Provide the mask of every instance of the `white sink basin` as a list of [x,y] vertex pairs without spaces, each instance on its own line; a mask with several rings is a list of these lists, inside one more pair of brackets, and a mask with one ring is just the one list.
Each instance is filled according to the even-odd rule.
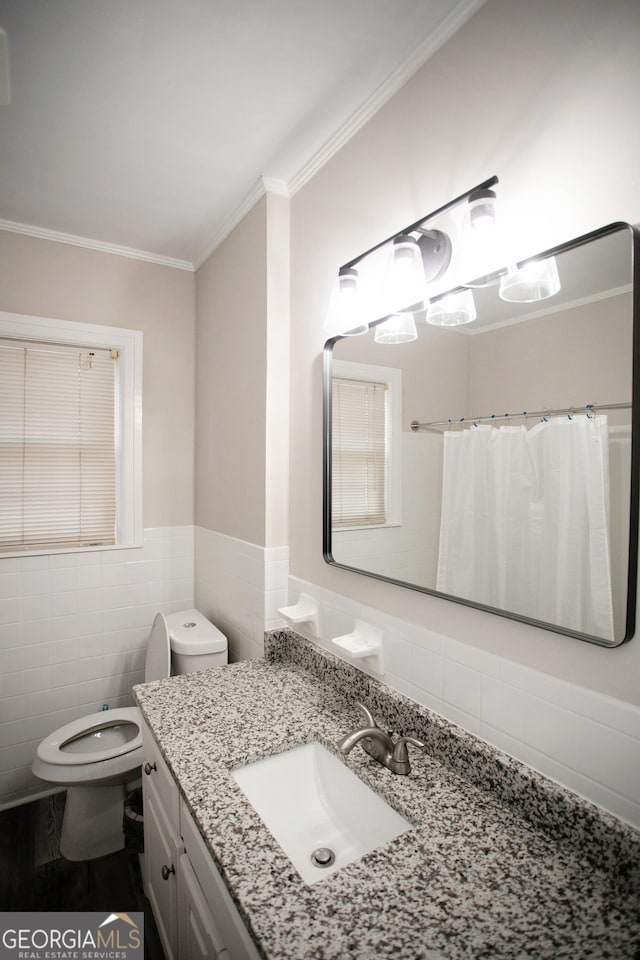
[[[318,742],[312,742],[231,771],[235,779],[263,821],[308,885],[319,881],[411,828],[411,824],[396,812],[336,757]],[[315,851],[330,851],[334,859],[324,852],[314,857]],[[327,865],[318,865],[317,859],[330,861]]]

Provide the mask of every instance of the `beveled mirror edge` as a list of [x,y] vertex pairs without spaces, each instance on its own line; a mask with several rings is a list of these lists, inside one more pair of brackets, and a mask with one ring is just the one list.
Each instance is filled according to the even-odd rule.
[[[602,638],[452,595],[338,562],[333,558],[331,534],[331,371],[334,345],[346,337],[339,335],[326,340],[323,349],[323,557],[326,563],[352,573],[389,583],[486,612],[610,649],[617,648],[634,637],[636,622],[638,560],[638,538],[640,511],[640,229],[624,221],[616,221],[560,244],[524,260],[520,264],[553,256],[622,230],[629,231],[631,243],[632,295],[632,388],[631,413],[632,425],[629,535],[625,632],[623,638],[609,642]],[[386,317],[381,317],[374,325],[383,321]]]

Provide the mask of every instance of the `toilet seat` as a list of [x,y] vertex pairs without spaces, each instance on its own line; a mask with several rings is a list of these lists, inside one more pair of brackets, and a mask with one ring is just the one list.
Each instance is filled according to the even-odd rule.
[[[95,713],[65,725],[39,744],[32,768],[33,773],[41,779],[53,784],[69,787],[82,786],[86,787],[122,783],[134,778],[143,761],[142,737],[140,728],[141,718],[138,708],[119,708],[113,710]],[[127,741],[119,744],[111,743],[103,749],[74,753],[63,749],[70,741],[93,737],[102,730],[110,730],[124,724],[134,724],[135,735]]]
[[[108,760],[116,756],[120,756],[142,747],[142,737],[140,727],[140,714],[138,708],[130,707],[94,713],[64,725],[42,741],[38,746],[37,755],[43,762],[58,765],[85,765]],[[135,732],[130,738],[124,730],[125,738],[120,744],[106,744],[98,749],[75,752],[65,750],[65,746],[81,738],[95,737],[97,747],[99,740],[99,733],[115,727],[134,724]]]

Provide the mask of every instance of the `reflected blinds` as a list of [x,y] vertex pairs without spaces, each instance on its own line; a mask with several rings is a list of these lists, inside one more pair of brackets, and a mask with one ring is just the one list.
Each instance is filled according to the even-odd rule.
[[386,384],[356,380],[334,378],[332,382],[332,524],[334,528],[385,523],[386,445],[386,409],[385,400]]
[[116,472],[115,391],[117,356],[112,351],[0,340],[0,552],[113,544],[116,538]]

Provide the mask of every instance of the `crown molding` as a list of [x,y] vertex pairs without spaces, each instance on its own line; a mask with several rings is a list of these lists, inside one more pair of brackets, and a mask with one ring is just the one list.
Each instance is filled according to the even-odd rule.
[[31,225],[0,219],[0,230],[95,250],[111,254],[193,272],[195,268],[193,262],[174,258],[111,243],[65,233]]
[[216,233],[207,244],[202,252],[194,262],[193,267],[197,271],[206,260],[248,213],[262,197],[270,193],[288,198],[290,194],[287,183],[278,179],[261,176],[241,202],[233,209],[223,222]]
[[283,180],[262,176],[261,179],[264,189],[264,194],[272,194],[288,198],[290,198],[291,194],[289,189],[289,185]]
[[300,169],[288,182],[289,193],[291,197],[322,168],[381,108],[394,95],[405,85],[408,81],[456,32],[465,22],[483,6],[486,0],[462,0],[430,35],[422,41],[405,60],[374,92],[352,115]]
[[[554,305],[547,304],[526,314],[516,316],[472,329],[465,329],[461,326],[459,332],[469,336],[476,336],[508,326],[514,325],[581,307],[600,301],[633,292],[632,283],[617,287],[609,289]],[[470,323],[469,327],[474,326]]]

